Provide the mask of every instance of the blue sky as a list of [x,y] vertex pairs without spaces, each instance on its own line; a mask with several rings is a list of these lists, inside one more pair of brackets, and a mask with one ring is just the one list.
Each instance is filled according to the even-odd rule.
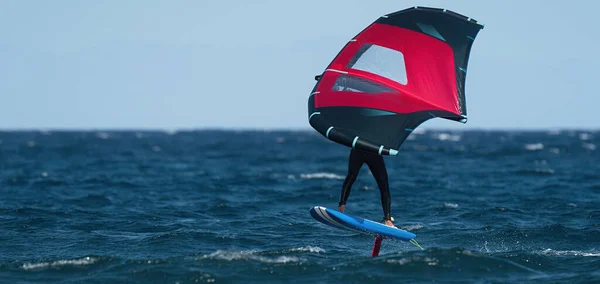
[[590,1],[575,6],[565,1],[356,1],[352,0],[322,1],[239,0],[234,1],[0,1],[0,129],[145,129],[236,128],[309,128],[307,120],[307,98],[314,83],[313,77],[321,72],[349,39],[381,15],[417,5],[446,8],[473,18],[485,24],[472,49],[466,87],[469,122],[464,124],[438,119],[427,122],[420,127],[460,129],[600,128],[600,120],[595,113],[600,103],[598,83],[600,79],[600,26],[597,21],[600,2]]

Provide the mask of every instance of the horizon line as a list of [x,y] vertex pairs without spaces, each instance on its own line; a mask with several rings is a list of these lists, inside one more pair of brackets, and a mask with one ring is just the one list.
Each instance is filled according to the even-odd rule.
[[[263,131],[270,131],[275,132],[279,131],[296,132],[317,131],[310,127],[24,127],[18,128],[0,127],[0,132],[92,132],[189,132],[212,131],[246,131],[250,132]],[[551,131],[590,131],[595,132],[600,131],[600,127],[596,128],[582,127],[491,127],[487,128],[483,127],[475,128],[434,127],[433,127],[420,127],[414,132],[429,131],[468,132],[469,131],[523,131],[528,132]]]

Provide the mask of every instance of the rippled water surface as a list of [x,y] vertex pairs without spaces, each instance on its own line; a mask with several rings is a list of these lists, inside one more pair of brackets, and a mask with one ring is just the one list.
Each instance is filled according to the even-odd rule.
[[[378,258],[370,258],[373,237],[326,226],[311,218],[309,208],[317,205],[336,208],[347,165],[349,149],[329,141],[314,131],[235,131],[133,132],[0,132],[0,279],[4,282],[109,282],[168,283],[223,282],[378,283],[385,281],[477,283],[527,282],[532,283],[600,283],[600,132],[588,131],[515,132],[489,131],[423,131],[412,134],[396,157],[386,157],[392,195],[392,212],[396,225],[415,233],[425,251],[405,242],[385,240]],[[347,213],[378,221],[382,214],[377,186],[365,165],[350,195]]]

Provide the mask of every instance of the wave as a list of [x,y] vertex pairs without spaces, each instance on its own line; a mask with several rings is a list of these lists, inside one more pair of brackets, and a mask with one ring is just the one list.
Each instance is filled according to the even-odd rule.
[[540,143],[534,143],[532,144],[525,144],[524,147],[527,150],[531,151],[535,151],[544,149],[544,144]]
[[445,133],[440,133],[436,135],[434,135],[434,139],[436,139],[440,141],[446,141],[457,142],[461,140],[461,136],[460,135]]
[[458,208],[459,206],[458,204],[454,203],[445,202],[444,204],[443,202],[443,207],[446,208]]
[[98,132],[97,134],[96,132],[96,137],[100,139],[105,140],[109,139],[112,136],[109,133],[105,132]]
[[83,258],[78,259],[64,260],[60,260],[49,262],[29,263],[25,263],[20,267],[25,270],[36,270],[50,268],[61,268],[67,266],[81,266],[93,264],[101,260],[98,258],[88,256]]
[[518,170],[515,172],[516,174],[527,175],[552,175],[556,172],[552,169],[548,168],[536,168],[532,169],[524,169]]
[[289,263],[299,263],[306,262],[306,259],[297,256],[298,253],[323,253],[327,252],[323,248],[316,246],[305,246],[280,250],[218,250],[212,253],[203,255],[200,259],[222,260],[227,261],[236,261],[241,260],[254,261],[262,263],[274,264]]
[[294,252],[303,252],[320,253],[325,252],[325,250],[319,247],[307,246],[303,247],[295,248],[289,250],[289,251]]
[[301,178],[304,179],[331,179],[342,180],[346,178],[343,176],[332,173],[322,172],[318,172],[320,173],[301,174]]
[[108,197],[102,194],[87,194],[86,196],[82,196],[73,198],[65,199],[65,202],[85,208],[100,208],[112,205],[113,201]]
[[424,225],[420,224],[411,224],[413,225],[409,225],[401,226],[401,229],[407,231],[411,232],[416,231],[422,228],[424,228]]
[[591,135],[588,133],[580,133],[579,135],[579,139],[583,141],[589,140],[591,139]]
[[564,251],[549,249],[543,249],[545,250],[537,251],[534,253],[542,255],[559,256],[574,256],[593,257],[600,257],[600,252],[596,251],[589,252],[577,251],[570,250]]
[[594,144],[590,143],[583,143],[582,146],[583,148],[591,151],[595,151],[597,148],[598,147]]
[[[516,273],[529,273],[528,277],[543,277],[547,274],[530,267],[527,262],[522,262],[513,254],[508,255],[484,253],[469,250],[463,248],[457,247],[448,249],[436,248],[431,248],[424,251],[412,251],[381,255],[378,259],[360,259],[356,262],[346,263],[342,264],[339,270],[354,270],[359,271],[356,275],[357,278],[363,278],[367,276],[365,273],[372,273],[379,270],[392,270],[396,273],[403,273],[408,279],[416,277],[419,278],[421,273],[434,269],[438,275],[449,274],[453,274],[457,271],[461,271],[467,277],[478,278],[484,275],[488,276],[503,277],[489,272],[496,271],[501,267],[502,275]],[[519,256],[526,257],[531,255],[524,252],[514,252]],[[463,279],[464,283],[472,281]]]
[[252,250],[233,251],[223,250],[217,250],[217,251],[207,255],[202,256],[200,259],[222,260],[227,261],[245,260],[256,261],[263,263],[297,263],[303,261],[299,258],[294,256],[280,256],[270,257],[262,255],[260,251]]

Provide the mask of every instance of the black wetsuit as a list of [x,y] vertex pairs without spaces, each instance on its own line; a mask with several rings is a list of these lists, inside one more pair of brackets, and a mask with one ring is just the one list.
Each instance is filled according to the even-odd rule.
[[380,191],[382,205],[384,213],[384,220],[391,220],[390,212],[391,202],[390,193],[388,183],[388,177],[386,167],[382,156],[376,154],[354,149],[350,151],[348,174],[342,186],[341,195],[339,205],[345,205],[350,194],[351,188],[357,177],[363,163],[367,164],[376,181]]

